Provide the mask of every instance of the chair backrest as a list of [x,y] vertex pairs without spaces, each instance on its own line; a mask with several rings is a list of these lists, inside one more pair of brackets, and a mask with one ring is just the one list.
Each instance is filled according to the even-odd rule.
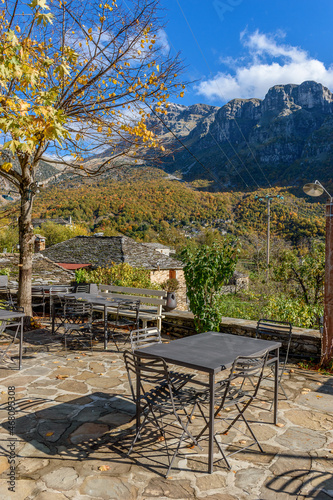
[[[268,356],[268,352],[266,350],[262,355],[250,356],[240,356],[236,358],[230,370],[229,377],[222,382],[222,386],[224,389],[221,406],[228,402],[229,398],[233,402],[244,398],[246,392],[246,399],[251,400],[255,398],[259,389],[263,376]],[[255,384],[253,381],[253,377],[257,377]],[[248,381],[248,387],[244,388],[244,386]]]
[[155,327],[150,327],[152,328],[148,328],[133,330],[130,333],[130,339],[132,351],[157,343],[162,343],[161,334],[159,329]]
[[90,285],[88,284],[78,284],[76,287],[76,293],[89,293],[90,289]]
[[78,301],[74,298],[70,297],[65,297],[64,309],[64,313],[65,317],[73,317],[90,316],[92,313],[92,304],[84,301]]
[[8,286],[8,276],[6,275],[0,275],[0,288],[7,288]]
[[43,287],[35,286],[34,285],[31,289],[31,296],[34,297],[40,297],[44,299],[45,297],[45,293]]
[[277,338],[282,341],[286,348],[285,363],[287,362],[289,353],[292,335],[292,325],[290,322],[278,321],[267,319],[259,319],[257,324],[256,331],[256,338],[261,338],[270,337]]
[[135,323],[139,324],[139,322],[140,300],[134,300],[136,301],[130,300],[122,299],[118,302],[117,307],[117,320],[122,316],[122,312],[124,311],[133,312],[135,319]]

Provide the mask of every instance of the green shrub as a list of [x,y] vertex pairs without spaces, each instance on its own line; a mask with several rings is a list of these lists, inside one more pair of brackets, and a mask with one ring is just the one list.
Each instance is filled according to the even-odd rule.
[[110,284],[117,286],[131,287],[138,288],[159,289],[161,288],[159,284],[151,283],[149,270],[139,268],[135,268],[126,263],[120,263],[119,265],[115,264],[111,267],[99,267],[93,270],[81,269],[75,271],[76,283],[83,283]]

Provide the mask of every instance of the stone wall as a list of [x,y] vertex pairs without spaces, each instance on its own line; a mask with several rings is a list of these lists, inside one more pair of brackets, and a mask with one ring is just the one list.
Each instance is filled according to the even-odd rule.
[[[290,355],[299,358],[308,358],[310,357],[319,358],[321,349],[321,337],[319,331],[310,329],[296,328],[295,326],[293,329],[292,341],[290,349]],[[162,333],[167,333],[177,337],[181,337],[195,334],[194,322],[192,313],[188,311],[179,311],[175,310],[165,314],[165,318],[162,322]],[[220,331],[237,335],[254,337],[256,329],[256,321],[245,320],[241,319],[224,317],[220,325]],[[287,344],[282,341],[283,347]]]

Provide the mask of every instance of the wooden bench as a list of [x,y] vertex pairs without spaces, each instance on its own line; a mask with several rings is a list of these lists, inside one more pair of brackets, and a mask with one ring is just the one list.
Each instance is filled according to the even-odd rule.
[[[140,288],[125,287],[110,285],[98,285],[98,295],[108,299],[116,298],[121,298],[135,301],[140,299],[140,312],[139,317],[143,324],[144,329],[146,327],[148,321],[157,321],[157,329],[161,330],[163,316],[162,311],[162,307],[166,305],[167,292],[163,290],[140,289]],[[134,313],[129,313],[129,317]]]

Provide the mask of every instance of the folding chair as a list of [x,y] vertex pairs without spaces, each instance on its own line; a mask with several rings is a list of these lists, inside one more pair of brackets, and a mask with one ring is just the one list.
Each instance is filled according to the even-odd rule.
[[132,351],[154,344],[158,343],[162,343],[161,335],[160,330],[156,327],[149,328],[144,328],[130,331],[130,339],[131,347]]
[[93,337],[92,330],[92,304],[86,302],[73,300],[66,298],[64,308],[64,324],[63,324],[65,332],[64,334],[65,350],[67,350],[67,346],[68,340],[75,344],[80,344],[86,347],[86,342],[90,341],[90,349],[92,349],[92,341]]
[[44,289],[41,287],[32,287],[31,292],[32,303],[31,305],[33,310],[36,309],[42,308],[43,314],[43,318],[45,318],[45,314],[46,298]]
[[[172,467],[174,461],[185,438],[188,438],[201,449],[196,440],[188,428],[196,406],[195,397],[195,391],[188,390],[184,389],[175,391],[172,384],[168,368],[165,362],[162,358],[145,358],[142,353],[133,353],[129,351],[125,351],[124,355],[125,363],[129,378],[132,396],[135,403],[140,405],[140,413],[143,419],[138,429],[128,452],[128,456],[132,452],[133,448],[137,441],[142,438],[142,433],[149,424],[153,425],[157,431],[162,436],[168,455],[168,467],[165,478],[167,477]],[[178,443],[171,459],[165,429],[168,427],[174,427],[174,423],[181,431],[181,435],[177,437]],[[140,397],[138,402],[137,397],[131,377],[132,373],[140,380]],[[172,422],[166,422],[167,417],[171,417]],[[182,411],[184,413],[183,418],[179,415]],[[192,407],[190,413],[186,408]],[[173,434],[172,439],[176,439]]]
[[[150,328],[144,328],[136,330],[132,330],[130,333],[130,339],[132,352],[157,343],[162,343],[161,332],[157,327],[152,327]],[[178,390],[194,378],[194,375],[182,373],[174,370],[169,370],[169,374],[174,390]]]
[[108,341],[111,338],[114,342],[118,351],[119,351],[117,340],[121,340],[125,343],[129,341],[129,336],[132,330],[138,329],[139,323],[139,318],[140,300],[134,301],[129,301],[125,299],[119,301],[117,305],[116,315],[116,319],[111,319],[108,323],[111,328],[108,332]]
[[[240,420],[244,423],[247,430],[252,440],[249,444],[227,454],[224,451],[221,444],[217,439],[216,435],[222,432],[215,433],[214,439],[223,458],[228,468],[231,469],[228,457],[245,450],[253,446],[257,445],[262,453],[263,450],[250,425],[244,414],[256,397],[261,383],[268,356],[267,351],[260,356],[252,357],[240,356],[236,358],[230,370],[229,377],[216,384],[215,393],[216,410],[214,416],[214,420],[218,417],[226,423],[227,427],[222,434],[228,434],[229,430]],[[199,441],[210,425],[203,409],[209,402],[209,394],[207,390],[201,394],[197,393],[197,404],[206,424],[200,433],[196,438]],[[245,384],[250,381],[250,389],[244,389]],[[229,412],[233,407],[236,413],[233,417]],[[247,434],[237,427],[238,431],[248,438]],[[220,413],[224,411],[227,413],[224,418]],[[254,376],[256,379],[256,384],[252,382]],[[231,419],[231,423],[227,423]]]
[[8,303],[14,305],[14,302],[11,293],[10,289],[8,286],[8,276],[6,275],[0,275],[0,294],[5,295],[6,297],[6,299],[5,299]]
[[[256,328],[256,338],[272,338],[281,340],[286,348],[286,351],[280,355],[280,360],[278,383],[286,399],[289,399],[282,385],[281,381],[286,368],[286,366],[288,359],[292,335],[292,324],[288,322],[278,321],[266,319],[259,319]],[[269,374],[264,376],[263,379],[271,378],[275,373],[275,367],[274,363],[276,358],[271,355],[268,359],[266,364],[269,368]]]

